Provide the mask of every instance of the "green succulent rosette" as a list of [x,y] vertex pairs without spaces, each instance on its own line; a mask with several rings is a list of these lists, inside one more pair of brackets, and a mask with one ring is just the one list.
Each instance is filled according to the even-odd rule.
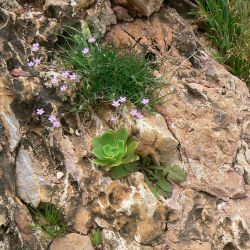
[[129,164],[130,163],[139,160],[139,156],[134,153],[138,145],[138,142],[128,140],[129,134],[126,128],[122,128],[117,131],[112,130],[108,130],[100,136],[96,137],[92,140],[92,146],[93,148],[92,153],[97,158],[93,160],[93,163],[98,164],[96,165],[107,167],[107,169],[111,169],[113,167]]

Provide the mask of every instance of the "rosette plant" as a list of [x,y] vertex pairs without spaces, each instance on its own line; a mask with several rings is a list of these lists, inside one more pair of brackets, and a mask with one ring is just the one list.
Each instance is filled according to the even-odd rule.
[[139,160],[139,156],[134,153],[139,143],[135,141],[128,140],[129,134],[126,128],[122,128],[117,131],[112,130],[108,130],[100,136],[96,137],[92,140],[92,146],[93,148],[92,153],[96,158],[93,162],[98,165],[106,167],[108,169],[122,165],[126,165],[135,161]]

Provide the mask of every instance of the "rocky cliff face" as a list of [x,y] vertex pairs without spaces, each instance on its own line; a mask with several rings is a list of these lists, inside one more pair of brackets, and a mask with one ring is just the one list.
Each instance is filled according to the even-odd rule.
[[[104,249],[138,250],[143,249],[203,250],[216,249],[250,249],[250,185],[250,100],[249,91],[245,84],[212,59],[202,39],[195,35],[195,27],[182,17],[165,2],[156,0],[93,0],[15,1],[1,0],[0,5],[0,186],[0,249],[62,249],[62,245],[72,249],[93,249],[88,236],[91,229],[101,228]],[[157,200],[143,181],[143,176],[139,173],[118,181],[113,181],[90,163],[90,139],[109,127],[108,119],[109,109],[104,109],[84,120],[69,116],[60,128],[53,130],[45,126],[34,115],[35,108],[42,104],[49,110],[58,110],[63,106],[50,89],[44,87],[44,77],[48,72],[60,70],[53,62],[58,33],[64,24],[76,26],[85,21],[95,36],[102,36],[104,42],[111,42],[126,49],[145,50],[154,59],[160,61],[160,71],[155,73],[165,78],[166,84],[161,94],[168,94],[168,100],[157,108],[157,113],[142,120],[134,122],[125,112],[120,123],[131,129],[141,143],[141,151],[146,155],[154,155],[155,159],[162,163],[177,163],[185,169],[188,175],[187,181],[175,187],[171,198]],[[51,199],[63,209],[68,227],[67,235],[52,241],[42,237],[38,230],[31,227],[34,223],[26,204],[32,203],[35,207],[42,202],[49,202]],[[31,53],[30,44],[36,41],[43,45],[41,55],[43,62],[36,71],[29,69],[27,63]]]

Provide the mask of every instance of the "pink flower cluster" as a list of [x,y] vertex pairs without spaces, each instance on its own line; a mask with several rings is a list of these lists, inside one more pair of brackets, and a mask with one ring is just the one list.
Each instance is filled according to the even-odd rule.
[[59,77],[54,75],[50,77],[52,78],[50,79],[52,86],[59,86],[59,91],[61,92],[65,92],[68,88],[69,82],[66,80],[77,82],[79,82],[79,78],[77,74],[73,73],[71,73],[68,71],[62,71],[61,75]]
[[[54,128],[56,128],[60,126],[60,122],[57,118],[55,114],[51,114],[48,119],[50,123],[51,123]],[[38,116],[42,116],[45,112],[43,108],[38,108],[36,109],[36,113]]]
[[96,42],[96,38],[94,37],[92,37],[88,39],[88,42],[91,43],[95,43]]
[[59,127],[60,126],[60,122],[57,118],[55,114],[51,114],[48,119],[54,128],[55,127]]
[[[32,61],[28,61],[28,63],[27,63],[29,67],[32,67],[37,66],[41,63],[41,59],[39,58],[37,58]],[[36,52],[38,51],[40,47],[38,46],[40,46],[39,43],[33,43],[31,49],[32,52]]]
[[139,111],[135,109],[131,109],[130,114],[136,118],[137,119],[143,119],[144,117]]
[[[117,108],[118,107],[122,104],[126,102],[126,97],[119,97],[119,99],[115,100],[113,100],[112,105],[112,106]],[[137,119],[143,119],[144,117],[141,112],[140,112],[136,109],[131,109],[130,114]],[[119,115],[113,115],[110,117],[110,121],[114,122],[118,121],[119,117]],[[149,104],[149,100],[148,98],[144,98],[141,102],[143,105],[147,105]]]
[[117,100],[113,100],[112,105],[114,107],[118,107],[122,104],[126,102],[126,97],[121,97]]
[[40,47],[39,43],[33,43],[31,49],[32,52],[37,52],[38,51]]

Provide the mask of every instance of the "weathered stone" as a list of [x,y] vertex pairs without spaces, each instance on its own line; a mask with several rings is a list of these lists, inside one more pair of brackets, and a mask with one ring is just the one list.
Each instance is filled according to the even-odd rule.
[[[1,125],[6,128],[8,136],[9,136],[10,150],[13,152],[16,148],[21,139],[21,134],[19,129],[20,129],[19,123],[14,114],[9,110],[4,110],[2,113],[0,110],[0,115]],[[5,96],[2,100],[6,100]]]
[[150,1],[142,0],[114,0],[115,5],[119,5],[127,8],[133,15],[142,16],[146,16],[148,17],[153,13],[159,10],[162,4],[163,0],[148,0]]
[[171,164],[179,162],[178,156],[178,152],[177,145],[178,147],[178,142],[173,136],[167,126],[165,119],[160,114],[156,114],[155,116],[136,121],[136,130],[139,132],[137,137],[140,143],[138,150],[142,156],[149,156],[153,157],[155,161],[159,164],[167,164],[167,163]]
[[217,199],[204,193],[197,192],[187,188],[184,192],[181,190],[175,190],[176,194],[172,198],[168,200],[168,205],[170,200],[179,212],[180,219],[168,223],[168,227],[167,238],[168,246],[174,249],[185,249],[189,250],[194,249],[228,249],[225,247],[231,245],[236,247],[236,249],[248,249],[250,244],[249,229],[250,229],[249,216],[247,210],[249,199],[231,200],[227,202],[218,201]]
[[117,20],[129,22],[134,20],[133,19],[129,14],[127,10],[127,9],[124,8],[120,6],[115,6],[113,9],[114,12],[116,16]]
[[52,250],[60,250],[64,249],[77,250],[94,250],[94,248],[91,243],[90,239],[88,236],[84,236],[74,233],[69,233],[71,234],[67,234],[63,237],[57,238],[53,240],[51,244],[49,249]]
[[50,201],[45,179],[43,176],[44,172],[41,163],[35,160],[35,158],[32,153],[21,148],[18,152],[16,160],[16,183],[17,193],[20,198],[27,203],[31,203],[35,208],[39,203],[41,201],[46,202]]
[[46,0],[45,5],[44,3],[43,9],[45,13],[45,15],[51,18],[59,18],[60,14],[60,12],[62,12],[68,4],[68,1],[66,0]]
[[74,220],[75,220],[74,227],[75,230],[81,233],[86,234],[87,234],[90,228],[91,224],[91,212],[89,206],[88,209],[80,206],[79,210],[77,210]]
[[111,5],[110,1],[104,1],[101,5],[97,3],[97,6],[94,6],[87,11],[88,16],[87,16],[86,20],[93,35],[93,36],[98,37],[102,37],[105,35],[106,31],[110,29],[111,25],[113,25],[117,23],[116,17]]
[[165,217],[168,213],[168,209],[160,204],[153,194],[149,190],[147,185],[143,181],[143,174],[137,173],[132,176],[130,186],[123,184],[118,181],[114,181],[107,184],[103,185],[103,192],[94,210],[96,218],[95,220],[99,226],[110,230],[115,227],[120,233],[114,232],[111,234],[117,234],[118,239],[122,234],[126,235],[125,238],[121,239],[126,245],[128,244],[127,239],[133,239],[135,242],[143,244],[154,244],[161,243],[163,239],[163,232],[166,225]]
[[154,53],[159,53],[155,49],[159,50],[164,54],[168,48],[172,45],[173,41],[173,35],[172,24],[164,25],[168,23],[168,19],[165,19],[166,14],[164,10],[159,14],[155,14],[150,17],[149,21],[144,21],[141,19],[137,19],[133,22],[127,23],[120,23],[116,25],[106,34],[105,39],[108,42],[114,43],[117,47],[125,47],[129,48],[133,47],[139,51],[142,51],[145,47],[150,50],[154,49]]

